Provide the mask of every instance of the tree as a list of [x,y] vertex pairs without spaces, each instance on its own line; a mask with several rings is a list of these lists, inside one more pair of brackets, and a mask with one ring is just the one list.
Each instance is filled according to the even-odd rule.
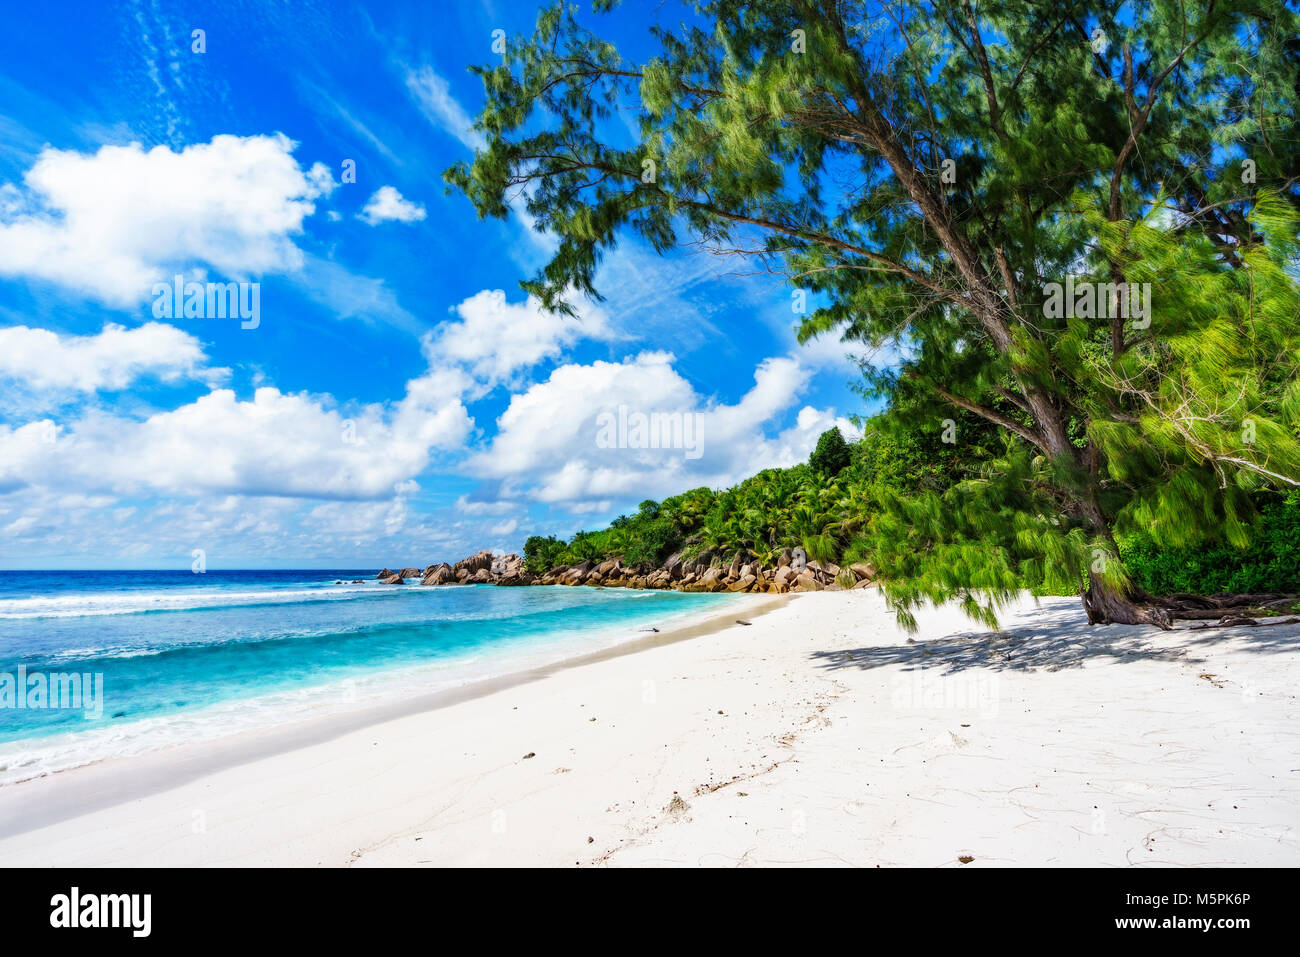
[[808,463],[815,471],[833,477],[850,464],[851,456],[849,448],[838,427],[833,427],[821,434]]
[[[905,390],[925,417],[910,427],[938,432],[965,412],[998,429],[1003,444],[981,460],[979,473],[946,489],[887,495],[867,542],[904,625],[917,602],[955,599],[984,621],[1022,585],[1074,583],[1092,622],[1168,623],[1177,603],[1157,601],[1133,585],[1116,546],[1116,532],[1140,525],[1162,545],[1221,539],[1240,545],[1256,522],[1255,493],[1297,487],[1300,468],[1300,298],[1293,271],[1300,190],[1294,175],[1300,22],[1279,0],[1156,0],[1136,6],[1119,0],[898,2],[712,0],[680,27],[654,29],[655,54],[635,63],[581,24],[567,4],[543,9],[534,34],[514,40],[503,64],[481,70],[487,102],[477,122],[487,145],[445,175],[485,215],[504,216],[519,194],[537,225],[559,237],[555,255],[524,287],[551,309],[568,310],[573,293],[598,297],[595,280],[602,252],[632,232],[662,251],[692,241],[751,258],[829,303],[803,320],[800,337],[834,333],[875,346],[904,342],[908,356],[898,370],[866,370],[872,387],[891,399]],[[640,134],[630,139],[613,112],[632,114]]]
[[558,557],[565,547],[565,543],[553,536],[535,536],[528,537],[524,544],[524,563],[526,568],[535,573],[543,573],[549,570],[558,563]]

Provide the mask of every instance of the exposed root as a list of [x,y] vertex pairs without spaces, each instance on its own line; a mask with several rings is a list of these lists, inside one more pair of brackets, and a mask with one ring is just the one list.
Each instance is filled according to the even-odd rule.
[[1300,596],[1275,594],[1220,594],[1208,596],[1179,593],[1157,598],[1139,590],[1124,594],[1094,580],[1082,597],[1083,602],[1090,624],[1149,624],[1168,631],[1176,620],[1200,620],[1214,623],[1203,627],[1223,627],[1242,624],[1253,625],[1260,618],[1272,618],[1282,612],[1294,609]]
[[1300,618],[1293,617],[1284,619],[1272,618],[1262,621],[1256,618],[1236,616],[1225,616],[1217,622],[1208,622],[1194,626],[1190,630],[1203,630],[1224,627],[1240,626],[1263,627],[1274,625],[1283,625],[1300,623]]
[[1151,625],[1169,631],[1173,625],[1170,610],[1156,600],[1142,593],[1127,596],[1115,590],[1094,582],[1081,597],[1090,624],[1106,624]]

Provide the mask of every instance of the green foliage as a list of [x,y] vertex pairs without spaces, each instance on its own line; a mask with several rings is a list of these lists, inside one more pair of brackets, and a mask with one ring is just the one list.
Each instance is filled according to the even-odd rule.
[[523,555],[525,568],[534,573],[541,574],[560,564],[560,556],[566,547],[564,542],[553,536],[531,536],[525,541]]
[[646,563],[657,567],[683,541],[681,532],[670,519],[655,517],[639,524],[629,541],[623,556],[624,561],[631,565]]
[[849,447],[838,427],[833,427],[821,435],[809,460],[809,466],[822,475],[834,476],[848,466],[851,460]]
[[[539,574],[557,565],[620,556],[627,565],[661,565],[674,551],[711,551],[719,562],[737,553],[757,556],[770,565],[785,547],[803,546],[812,559],[844,565],[856,561],[887,562],[896,573],[895,596],[941,594],[964,604],[975,618],[992,622],[995,610],[1021,588],[1042,595],[1077,595],[1086,582],[1083,571],[1108,544],[1093,540],[1078,526],[1030,520],[1031,509],[1009,510],[1004,499],[1029,482],[1034,460],[975,418],[963,424],[973,430],[967,446],[949,445],[928,434],[909,432],[897,424],[916,412],[901,405],[865,422],[863,439],[847,446],[852,460],[833,481],[807,466],[767,470],[721,493],[699,489],[655,503],[643,503],[637,514],[617,518],[603,531],[578,533],[571,543],[535,536],[525,543],[526,567]],[[1145,530],[1119,538],[1117,572],[1149,593],[1300,592],[1300,493],[1263,506],[1248,547],[1162,546]],[[994,455],[994,443],[1004,443],[1003,456]]]
[[1160,549],[1149,532],[1137,532],[1119,539],[1120,553],[1138,585],[1155,594],[1180,593],[1212,594],[1225,592],[1290,593],[1300,592],[1300,496],[1293,496],[1281,502],[1275,502],[1263,508],[1260,526],[1243,550],[1231,546]]

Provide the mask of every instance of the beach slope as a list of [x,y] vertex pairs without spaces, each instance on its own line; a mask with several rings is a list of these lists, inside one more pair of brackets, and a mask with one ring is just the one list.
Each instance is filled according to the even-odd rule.
[[[198,746],[92,766],[0,789],[0,862],[10,865],[579,865],[751,866],[1300,865],[1300,625],[1171,632],[1126,627],[1088,628],[1075,599],[1025,600],[1004,617],[1002,633],[983,632],[949,608],[923,613],[914,639],[901,633],[874,590],[794,595],[747,624],[588,662],[440,707],[320,734],[244,741],[208,767]],[[54,807],[90,809],[52,820]]]

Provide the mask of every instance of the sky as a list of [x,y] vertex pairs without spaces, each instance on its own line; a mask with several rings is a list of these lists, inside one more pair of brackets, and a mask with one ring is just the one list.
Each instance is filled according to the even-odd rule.
[[[640,503],[704,485],[721,489],[764,468],[805,461],[822,431],[868,410],[852,388],[859,374],[839,341],[797,344],[791,288],[751,267],[692,247],[662,257],[630,235],[604,260],[596,281],[604,301],[577,300],[577,317],[547,315],[518,286],[546,261],[554,242],[519,217],[481,221],[463,195],[448,191],[440,174],[481,142],[472,125],[483,91],[466,66],[492,62],[493,31],[529,32],[536,3],[189,3],[129,0],[120,3],[30,4],[10,11],[0,39],[0,568],[190,568],[200,552],[208,568],[365,568],[453,561],[480,548],[518,552],[526,536],[597,528]],[[622,415],[680,415],[696,427],[690,448],[640,448],[635,429],[611,440],[608,422]],[[662,15],[662,5],[635,3],[598,21],[599,32],[633,54],[648,47],[646,15]],[[222,315],[201,295],[190,311],[169,291],[184,283],[237,283],[245,312]]]

